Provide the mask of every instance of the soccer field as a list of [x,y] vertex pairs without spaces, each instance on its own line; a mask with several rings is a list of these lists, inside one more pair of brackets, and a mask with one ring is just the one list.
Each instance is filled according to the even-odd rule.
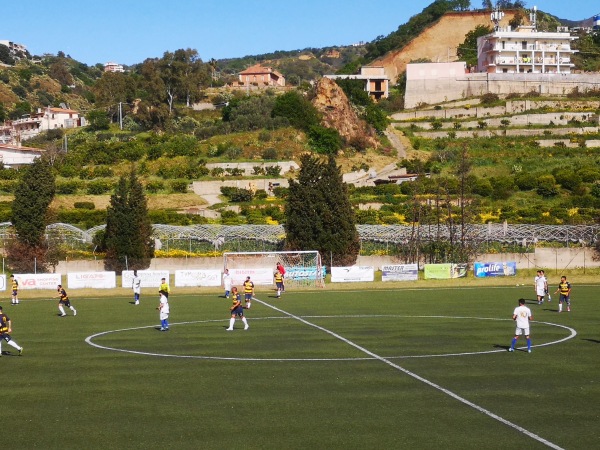
[[[260,290],[247,315],[250,328],[247,332],[239,320],[233,332],[227,332],[230,301],[215,294],[178,295],[177,290],[171,294],[170,332],[158,332],[158,299],[153,290],[143,291],[141,306],[133,306],[131,297],[79,297],[75,290],[69,292],[78,316],[57,317],[56,300],[23,298],[17,307],[3,301],[4,312],[13,320],[13,339],[25,348],[22,358],[6,342],[2,347],[5,446],[16,449],[135,449],[166,448],[189,449],[376,449],[389,448],[504,449],[541,448],[590,449],[600,444],[598,403],[600,399],[598,286],[573,286],[572,313],[557,313],[557,299],[540,306],[535,302],[532,287],[408,289],[396,284],[397,289],[379,290],[286,292],[280,300],[270,291]],[[511,315],[519,297],[526,298],[535,318],[532,327],[533,351],[506,352],[515,330]]]

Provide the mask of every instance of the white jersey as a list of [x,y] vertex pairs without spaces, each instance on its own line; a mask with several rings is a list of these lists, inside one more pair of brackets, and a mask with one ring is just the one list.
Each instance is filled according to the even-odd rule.
[[225,290],[229,291],[231,290],[232,282],[231,276],[227,273],[224,273],[223,276],[223,285]]
[[542,296],[546,293],[545,292],[547,285],[547,280],[545,276],[536,276],[534,280],[535,287],[536,291],[536,294]]
[[139,294],[141,293],[141,278],[138,276],[134,276],[133,279],[132,284],[132,288],[134,292],[134,293]]
[[523,305],[519,305],[521,306],[516,307],[513,313],[514,316],[516,316],[516,324],[517,328],[524,329],[529,329],[529,321],[532,316],[531,311],[529,308]]
[[160,299],[160,311],[161,315],[168,315],[170,311],[170,309],[167,297],[161,294]]

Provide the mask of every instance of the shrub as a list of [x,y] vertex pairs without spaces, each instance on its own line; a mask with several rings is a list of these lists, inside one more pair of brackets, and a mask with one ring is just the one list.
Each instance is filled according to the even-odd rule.
[[436,120],[431,123],[431,128],[435,130],[437,130],[441,129],[443,125],[441,121],[437,120]]
[[152,180],[147,183],[145,187],[146,191],[150,192],[151,193],[156,193],[159,191],[164,189],[164,182],[159,180]]
[[16,180],[4,180],[0,181],[0,191],[2,192],[9,193],[13,193],[18,183]]
[[317,153],[324,154],[336,154],[338,150],[342,148],[342,140],[337,130],[324,127],[320,125],[315,125],[310,128],[308,134],[309,140],[309,144]]
[[78,202],[74,202],[74,208],[77,209],[95,210],[95,206],[94,202],[88,201],[82,201]]
[[266,148],[262,153],[262,159],[267,160],[277,160],[278,158],[278,153],[276,149],[274,148]]
[[188,191],[189,182],[186,180],[182,179],[178,179],[176,180],[172,180],[169,184],[172,192],[177,193],[187,193]]
[[253,196],[252,192],[250,190],[241,188],[224,186],[220,188],[222,195],[228,198],[232,202],[248,202],[252,200]]
[[87,193],[90,195],[100,195],[104,194],[108,192],[112,189],[113,185],[110,181],[104,180],[94,180],[89,182],[87,186]]
[[268,142],[272,140],[272,134],[267,130],[261,130],[258,135],[258,140],[261,142]]
[[260,189],[256,191],[254,195],[254,198],[259,199],[264,199],[268,197],[268,193],[263,189]]
[[241,219],[236,212],[230,210],[226,210],[221,213],[221,220],[222,224],[227,225],[236,225],[242,223]]
[[515,183],[519,190],[524,191],[529,191],[537,188],[537,180],[535,176],[531,174],[527,173],[520,173],[515,176]]
[[275,196],[275,197],[284,199],[287,198],[288,192],[288,188],[279,186],[273,189],[273,193]]
[[280,175],[282,168],[278,165],[274,166],[269,166],[265,167],[265,172],[267,176],[276,177],[280,176]]
[[554,176],[549,174],[545,174],[547,175],[542,175],[538,177],[537,182],[537,188],[536,190],[539,195],[546,198],[555,196],[558,194],[558,190]]
[[498,101],[499,101],[499,97],[497,94],[493,93],[487,93],[481,96],[481,103],[485,105],[490,104],[492,104]]
[[575,191],[581,184],[582,180],[578,173],[574,171],[565,171],[564,168],[553,170],[553,174],[557,183],[561,185],[565,189],[567,189],[571,191]]
[[512,177],[504,177],[495,177],[490,180],[493,188],[491,198],[495,200],[506,200],[512,195],[512,191],[514,187],[514,182]]
[[223,168],[219,167],[214,167],[210,172],[211,176],[216,177],[221,177],[225,172],[225,170]]
[[82,184],[74,180],[69,181],[60,182],[56,184],[56,193],[64,195],[75,194]]
[[265,173],[265,171],[263,167],[261,166],[254,166],[253,169],[253,175],[258,175],[256,176],[264,175]]

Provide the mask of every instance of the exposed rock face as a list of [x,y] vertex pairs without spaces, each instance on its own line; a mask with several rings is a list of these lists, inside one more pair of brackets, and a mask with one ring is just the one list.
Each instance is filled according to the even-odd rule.
[[316,84],[315,89],[316,95],[312,102],[315,107],[323,114],[323,125],[329,128],[336,129],[345,141],[350,143],[355,140],[364,140],[368,147],[378,147],[378,141],[372,128],[363,120],[359,118],[353,109],[347,97],[341,88],[332,80],[328,78],[322,78]]

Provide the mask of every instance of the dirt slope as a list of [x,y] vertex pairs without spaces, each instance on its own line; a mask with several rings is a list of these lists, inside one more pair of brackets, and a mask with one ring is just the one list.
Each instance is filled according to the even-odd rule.
[[[435,62],[450,62],[457,61],[457,47],[463,43],[466,34],[479,25],[492,26],[490,19],[490,11],[484,12],[467,11],[446,13],[439,21],[433,24],[401,50],[391,52],[372,62],[368,66],[383,66],[388,77],[395,83],[398,76],[405,71],[406,64],[412,61],[425,58]],[[505,11],[505,17],[499,25],[503,27],[508,26],[508,22],[513,18],[516,11]]]

